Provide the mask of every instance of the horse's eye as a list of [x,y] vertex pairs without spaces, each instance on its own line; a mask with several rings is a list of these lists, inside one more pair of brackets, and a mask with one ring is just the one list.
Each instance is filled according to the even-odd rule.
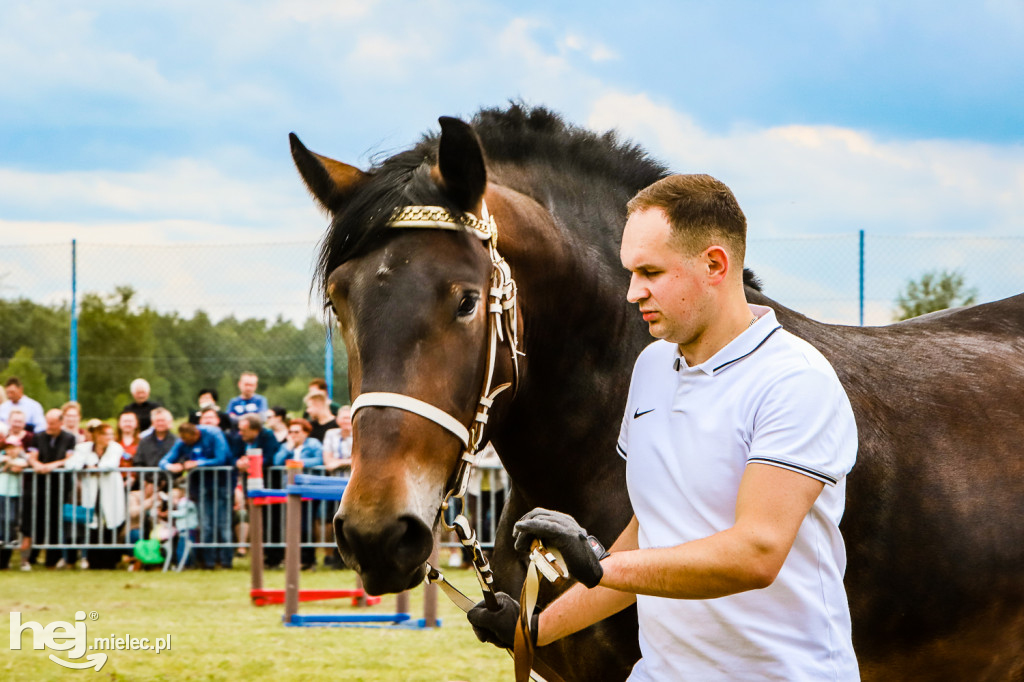
[[475,312],[479,303],[480,297],[478,293],[474,292],[470,292],[465,294],[461,299],[457,313],[458,317],[471,317]]

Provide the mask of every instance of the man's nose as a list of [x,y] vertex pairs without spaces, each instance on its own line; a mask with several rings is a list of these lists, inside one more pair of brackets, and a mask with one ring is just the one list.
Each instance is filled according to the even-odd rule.
[[636,303],[648,296],[648,292],[638,276],[634,272],[631,276],[630,282],[626,297],[628,302],[632,303]]

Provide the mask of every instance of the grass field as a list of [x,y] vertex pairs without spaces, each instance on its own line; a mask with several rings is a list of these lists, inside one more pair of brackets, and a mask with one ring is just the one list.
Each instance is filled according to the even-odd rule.
[[[247,561],[241,560],[232,571],[188,571],[177,573],[81,570],[49,571],[40,567],[28,574],[13,570],[0,572],[0,680],[222,680],[483,681],[511,679],[512,663],[506,653],[477,641],[463,614],[439,592],[438,601],[442,628],[416,631],[345,628],[291,628],[281,625],[282,606],[253,607],[248,600],[249,578]],[[96,637],[125,636],[154,639],[170,635],[170,649],[157,654],[152,651],[108,651],[108,660],[101,670],[68,670],[49,660],[50,652],[68,659],[67,653],[32,649],[32,631],[24,631],[21,651],[9,648],[11,611],[21,612],[22,623],[33,620],[44,626],[53,621],[75,621],[75,611],[95,612],[97,620],[86,619],[88,643]],[[322,569],[301,574],[302,588],[343,589],[354,587],[354,572]],[[299,613],[333,613],[356,610],[346,601],[301,603]],[[445,576],[471,597],[480,593],[470,570],[447,570]],[[283,570],[266,572],[266,588],[284,587]],[[411,611],[414,616],[422,616],[422,588],[413,592]],[[396,598],[389,596],[371,611],[394,612]]]

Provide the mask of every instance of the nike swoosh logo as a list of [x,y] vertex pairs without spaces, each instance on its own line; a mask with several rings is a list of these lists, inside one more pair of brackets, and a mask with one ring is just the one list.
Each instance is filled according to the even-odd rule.
[[634,414],[634,419],[636,419],[642,416],[654,411],[657,408],[653,408],[642,412],[641,412],[637,409]]

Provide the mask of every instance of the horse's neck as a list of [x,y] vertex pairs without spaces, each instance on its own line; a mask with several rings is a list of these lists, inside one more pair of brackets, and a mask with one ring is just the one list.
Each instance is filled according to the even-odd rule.
[[515,485],[529,505],[553,507],[578,515],[582,521],[599,513],[598,506],[624,499],[624,463],[614,449],[635,356],[651,339],[624,297],[628,281],[620,267],[592,249],[581,248],[587,237],[571,233],[569,228],[559,226],[547,211],[529,199],[506,190],[486,199],[489,205],[500,206],[494,213],[515,211],[516,220],[501,226],[500,248],[512,267],[519,289],[523,329],[524,369],[518,395],[503,407],[493,433],[494,442]]

